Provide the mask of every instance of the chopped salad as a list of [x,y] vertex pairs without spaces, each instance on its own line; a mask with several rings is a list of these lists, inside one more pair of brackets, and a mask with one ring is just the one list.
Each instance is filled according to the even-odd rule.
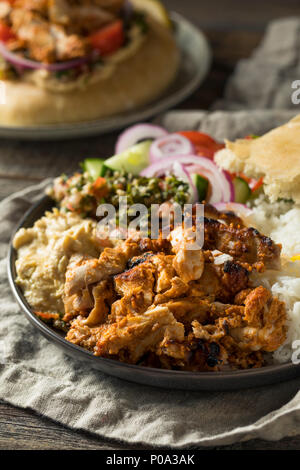
[[150,208],[152,204],[161,204],[167,201],[183,206],[188,203],[207,202],[214,205],[217,209],[237,211],[241,215],[248,215],[249,211],[246,203],[260,194],[263,181],[250,179],[243,174],[231,174],[219,168],[214,161],[214,154],[225,146],[203,132],[195,131],[186,131],[171,133],[159,126],[148,124],[139,124],[128,129],[121,134],[117,142],[114,156],[106,160],[95,158],[87,158],[82,164],[83,173],[77,173],[69,178],[63,175],[56,179],[53,187],[48,192],[60,205],[63,210],[75,212],[83,216],[95,216],[97,206],[102,203],[112,203],[117,209],[119,196],[127,196],[128,204],[143,203]]

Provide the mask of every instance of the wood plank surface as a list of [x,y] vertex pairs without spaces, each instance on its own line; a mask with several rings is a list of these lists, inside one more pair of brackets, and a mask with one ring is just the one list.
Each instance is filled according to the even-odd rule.
[[[215,100],[222,97],[226,81],[232,72],[238,60],[249,56],[261,39],[267,22],[273,19],[285,16],[300,15],[300,2],[296,0],[253,0],[249,3],[238,0],[211,0],[207,1],[191,0],[165,0],[165,4],[170,8],[183,14],[205,31],[211,43],[214,55],[213,66],[206,81],[195,94],[178,107],[182,109],[208,109]],[[78,162],[85,157],[94,156],[106,157],[112,154],[116,133],[104,136],[74,141],[31,143],[5,140],[0,140],[0,200],[13,192],[50,176],[55,176],[63,172],[70,173],[78,167]],[[48,419],[42,418],[32,411],[19,409],[0,401],[0,449],[97,449],[114,450],[139,448],[109,442],[86,433],[72,431]],[[300,437],[285,438],[278,443],[256,440],[225,447],[226,449],[245,450],[270,449],[283,450],[300,448]]]
[[[149,450],[154,448],[137,446],[129,446],[116,442],[110,442],[96,437],[85,432],[74,431],[54,422],[49,419],[43,418],[31,411],[19,409],[15,407],[0,402],[0,450],[76,450]],[[254,440],[229,446],[220,446],[213,449],[218,450],[222,449],[231,450],[299,450],[300,439],[297,436],[292,438],[287,438],[275,443],[270,441]],[[197,450],[205,450],[210,448],[202,447]]]

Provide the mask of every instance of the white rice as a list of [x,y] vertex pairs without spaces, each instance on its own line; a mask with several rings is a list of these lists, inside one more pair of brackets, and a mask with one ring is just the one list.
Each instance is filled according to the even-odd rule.
[[286,303],[288,318],[288,326],[287,341],[273,355],[274,361],[278,363],[284,363],[290,361],[294,351],[292,345],[295,340],[300,340],[300,261],[292,261],[291,256],[300,255],[300,207],[282,201],[274,204],[271,204],[262,197],[257,200],[253,209],[253,214],[248,222],[254,226],[261,232],[266,235],[271,237],[276,243],[282,243],[282,269],[280,272],[276,271],[268,271],[262,274],[253,275],[253,279],[256,284],[260,284],[270,289],[275,296]]

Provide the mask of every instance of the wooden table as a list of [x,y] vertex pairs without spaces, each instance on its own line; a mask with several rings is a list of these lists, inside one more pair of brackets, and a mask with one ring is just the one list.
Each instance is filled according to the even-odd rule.
[[[283,16],[300,15],[300,6],[298,0],[252,0],[247,6],[239,0],[211,0],[207,3],[196,0],[165,0],[167,6],[184,14],[205,31],[212,45],[214,56],[214,64],[206,81],[195,94],[179,106],[179,108],[206,109],[218,98],[222,96],[225,84],[237,61],[241,58],[248,57],[261,39],[266,24],[269,20]],[[111,155],[116,134],[111,134],[98,138],[84,139],[77,141],[31,143],[1,140],[0,145],[0,200],[13,192],[40,181],[46,177],[55,176],[62,172],[71,172],[76,169],[83,157],[94,156],[106,157]],[[47,419],[39,417],[33,412],[16,408],[0,402],[0,449],[101,449],[112,450],[137,448],[111,443],[85,433],[72,431]],[[300,437],[294,437],[275,443],[256,440],[227,447],[225,449],[283,449],[300,449]]]

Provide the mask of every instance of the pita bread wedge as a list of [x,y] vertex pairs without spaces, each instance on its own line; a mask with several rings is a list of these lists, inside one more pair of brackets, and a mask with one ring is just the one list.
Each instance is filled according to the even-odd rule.
[[232,172],[241,172],[245,174],[249,177],[257,178],[264,177],[264,190],[272,202],[276,201],[278,198],[291,199],[300,204],[300,114],[289,122],[284,125],[274,129],[263,136],[252,140],[244,139],[239,139],[234,142],[226,141],[226,148],[218,152],[215,158],[219,166]]
[[0,125],[13,126],[29,126],[67,123],[97,119],[128,111],[150,102],[160,96],[173,80],[178,70],[179,58],[179,52],[173,36],[172,31],[151,19],[147,36],[137,51],[126,60],[116,64],[113,73],[95,83],[89,85],[85,88],[66,93],[56,92],[39,87],[34,84],[20,81],[5,81],[6,104],[0,106]]

